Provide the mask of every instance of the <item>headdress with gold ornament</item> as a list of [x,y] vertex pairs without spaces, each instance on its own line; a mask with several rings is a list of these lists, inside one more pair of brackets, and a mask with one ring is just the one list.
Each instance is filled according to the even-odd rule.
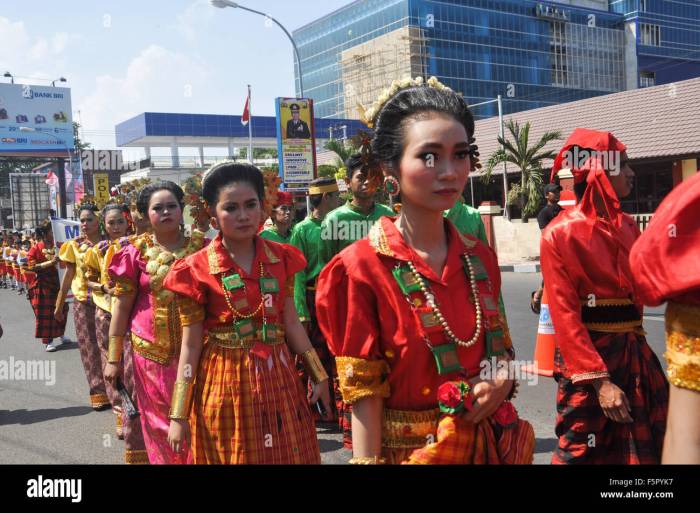
[[[402,90],[420,87],[431,87],[440,91],[453,92],[451,88],[441,83],[434,75],[425,81],[421,76],[415,78],[407,77],[400,80],[394,80],[389,87],[383,90],[376,101],[367,108],[358,103],[357,108],[362,122],[370,129],[374,129],[379,115],[386,103]],[[371,152],[371,144],[372,136],[365,131],[358,131],[357,135],[352,138],[353,144],[358,148],[362,159],[365,175],[372,179],[381,179],[381,171]],[[472,164],[472,168],[480,169],[478,148],[475,143],[475,139],[472,135],[469,139],[469,150]]]
[[[264,195],[262,209],[266,216],[270,216],[274,205],[276,204],[279,187],[281,183],[281,179],[279,176],[278,171],[272,168],[264,168],[260,170],[263,176],[264,188]],[[238,162],[231,160],[225,160],[227,161],[222,161],[210,167],[203,175],[201,179],[201,184],[203,184],[213,171],[223,166],[237,164]]]
[[209,219],[208,206],[202,195],[202,173],[198,173],[185,180],[182,184],[182,189],[185,194],[184,201],[185,205],[190,206],[190,214],[194,220],[196,226],[203,226],[208,224]]

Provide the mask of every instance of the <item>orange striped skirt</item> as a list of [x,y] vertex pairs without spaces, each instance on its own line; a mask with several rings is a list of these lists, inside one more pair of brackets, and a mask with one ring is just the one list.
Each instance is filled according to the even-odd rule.
[[252,354],[246,349],[221,347],[211,340],[204,347],[199,367],[190,422],[192,429],[192,449],[195,464],[320,464],[320,452],[314,425],[304,391],[297,377],[293,359],[285,343],[271,346],[272,354],[266,360]]

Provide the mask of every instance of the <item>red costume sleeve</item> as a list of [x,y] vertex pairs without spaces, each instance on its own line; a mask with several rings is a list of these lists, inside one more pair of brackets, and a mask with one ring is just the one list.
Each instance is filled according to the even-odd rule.
[[163,287],[181,296],[189,298],[202,305],[207,303],[206,293],[203,287],[204,280],[197,278],[196,273],[197,272],[191,257],[178,260],[173,264],[164,281]]
[[556,334],[556,341],[568,370],[574,383],[583,383],[598,378],[609,376],[608,370],[602,358],[595,348],[581,317],[581,306],[577,288],[572,281],[571,275],[572,271],[568,263],[564,261],[553,243],[543,237],[541,241],[540,255],[542,270],[549,303],[549,307]]
[[673,298],[678,302],[700,304],[700,173],[694,177],[678,186],[669,194],[656,211],[650,224],[634,245],[631,251],[629,261],[634,274],[636,293],[644,304],[655,306]]

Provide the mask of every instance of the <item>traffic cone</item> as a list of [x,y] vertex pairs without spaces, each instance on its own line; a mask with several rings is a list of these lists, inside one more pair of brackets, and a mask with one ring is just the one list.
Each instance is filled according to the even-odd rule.
[[549,377],[553,376],[555,346],[555,332],[549,310],[546,287],[545,287],[542,297],[541,306],[533,365],[529,365],[525,367],[526,372]]

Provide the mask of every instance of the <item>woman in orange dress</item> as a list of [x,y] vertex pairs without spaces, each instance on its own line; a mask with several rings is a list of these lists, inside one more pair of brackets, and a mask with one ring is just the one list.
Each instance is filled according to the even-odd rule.
[[330,411],[327,377],[297,316],[293,301],[293,276],[307,264],[297,248],[263,239],[257,234],[264,195],[264,184],[261,172],[251,165],[226,162],[212,167],[203,178],[203,196],[209,205],[213,226],[221,232],[207,248],[175,264],[165,281],[165,288],[179,295],[182,303],[183,344],[170,415],[169,441],[176,453],[190,437],[195,464],[320,464],[319,446],[305,391],[296,374],[293,354],[301,354],[313,383],[310,403],[320,400],[326,412]]

